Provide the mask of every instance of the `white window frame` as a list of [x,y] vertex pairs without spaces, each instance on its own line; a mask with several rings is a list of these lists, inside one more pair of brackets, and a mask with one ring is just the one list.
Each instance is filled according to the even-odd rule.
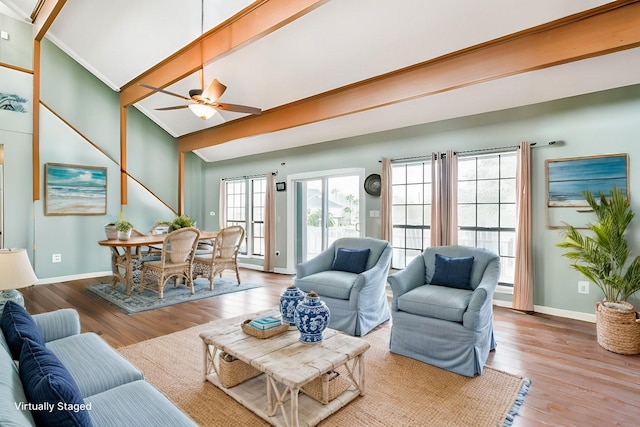
[[[245,240],[238,255],[248,258],[264,259],[264,254],[256,253],[255,244],[255,239],[260,238],[264,241],[264,236],[254,236],[254,224],[261,224],[264,229],[264,222],[265,214],[264,210],[266,191],[259,192],[262,194],[262,220],[256,220],[254,213],[254,198],[255,194],[254,181],[261,180],[266,181],[266,176],[255,176],[246,178],[230,179],[226,179],[225,184],[226,210],[226,226],[237,225],[241,225],[245,230]],[[244,182],[243,200],[244,204],[244,219],[232,218],[229,214],[229,209],[237,209],[236,203],[230,205],[229,200],[231,196],[228,185],[237,182]],[[261,187],[266,190],[266,183]],[[264,244],[261,247],[264,251]]]
[[[416,161],[398,162],[392,165],[392,169],[395,167],[404,167],[406,172],[406,167],[417,166],[422,166],[422,178],[420,182],[414,181],[408,183],[406,177],[403,183],[397,184],[392,181],[392,193],[394,196],[392,202],[392,239],[393,253],[392,268],[402,269],[414,258],[422,253],[426,248],[430,246],[430,238],[431,200],[430,196],[427,204],[424,196],[427,192],[427,186],[429,197],[431,194],[431,172],[432,162],[430,158],[426,158]],[[423,214],[423,220],[421,224],[406,224],[407,212],[410,207],[422,206]],[[407,233],[411,230],[422,230],[422,234],[421,239],[423,244],[421,248],[409,247],[407,243],[411,238],[407,239]],[[422,195],[423,195],[422,203],[409,203],[409,198],[410,186],[415,186],[422,185],[423,189]],[[405,219],[404,223],[394,220],[393,212],[400,208],[404,208],[405,213],[404,217]],[[404,233],[403,240],[404,244],[401,247],[396,245],[395,237],[398,233],[400,229]],[[399,188],[405,192],[404,203],[397,203]],[[404,263],[398,263],[398,256],[402,256]],[[407,252],[414,253],[414,256],[407,258]],[[424,220],[428,219],[428,224]]]
[[[515,224],[516,220],[515,215],[516,191],[515,174],[516,164],[513,165],[514,172],[514,176],[505,176],[503,172],[501,157],[506,155],[513,156],[514,162],[517,162],[516,150],[512,151],[497,152],[486,154],[470,155],[464,156],[464,161],[473,158],[477,160],[478,158],[497,157],[499,166],[497,178],[478,178],[477,173],[474,179],[463,180],[458,177],[458,186],[462,182],[476,182],[476,198],[475,203],[461,203],[459,196],[458,207],[465,205],[469,206],[474,204],[476,212],[476,222],[475,226],[469,226],[461,225],[459,219],[458,224],[459,236],[458,240],[460,244],[478,247],[486,247],[478,243],[478,233],[498,233],[497,252],[500,257],[501,267],[501,279],[498,285],[509,287],[513,287],[513,275],[507,276],[504,274],[507,270],[506,265],[510,264],[512,271],[515,266]],[[498,201],[494,202],[478,203],[478,189],[477,182],[496,180],[499,182],[498,186]],[[478,226],[478,206],[497,205],[498,223],[494,226]],[[501,185],[506,182],[513,182],[513,187],[514,201],[506,201],[502,198]],[[508,227],[500,224],[503,213],[503,209],[508,207],[513,208],[513,227]],[[509,242],[502,242],[499,236],[503,233],[509,233],[514,235],[511,244],[513,251],[513,255],[508,255],[508,250]],[[474,246],[462,240],[460,234],[463,231],[472,231],[475,233]],[[494,247],[488,249],[496,251]]]
[[[364,183],[365,173],[365,168],[346,168],[342,169],[335,169],[322,171],[318,171],[296,174],[292,174],[287,176],[287,206],[287,214],[288,218],[287,225],[287,236],[295,236],[295,210],[294,195],[295,181],[335,176],[348,175],[358,175],[361,183]],[[286,274],[295,274],[295,268],[294,239],[290,237],[287,241],[287,261]],[[360,231],[361,236],[366,236],[365,223],[365,203],[361,202],[359,215]],[[363,185],[359,185],[359,201],[365,201],[365,194]]]

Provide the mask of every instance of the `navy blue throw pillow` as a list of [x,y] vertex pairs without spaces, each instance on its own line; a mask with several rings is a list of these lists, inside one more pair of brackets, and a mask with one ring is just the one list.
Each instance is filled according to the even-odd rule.
[[31,413],[38,426],[92,426],[91,419],[79,389],[75,381],[59,359],[45,346],[26,338],[21,352],[19,362],[19,373],[27,399],[31,406]]
[[357,249],[338,248],[338,250],[332,266],[332,270],[339,270],[359,274],[365,271],[370,252],[370,249],[357,250]]
[[430,284],[462,289],[473,290],[470,284],[471,271],[474,260],[474,256],[453,258],[437,254],[435,256],[435,271]]
[[6,301],[0,320],[0,325],[14,360],[18,360],[24,340],[29,339],[44,345],[44,340],[35,322],[29,313],[20,305],[12,301]]

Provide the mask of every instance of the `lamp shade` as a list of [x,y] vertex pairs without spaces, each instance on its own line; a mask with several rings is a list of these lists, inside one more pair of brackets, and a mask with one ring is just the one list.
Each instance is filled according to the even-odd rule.
[[35,284],[38,280],[35,274],[25,249],[0,249],[0,290],[5,290],[23,288]]
[[188,106],[193,113],[197,116],[203,120],[206,120],[213,116],[216,110],[213,108],[206,105],[198,104],[190,104]]

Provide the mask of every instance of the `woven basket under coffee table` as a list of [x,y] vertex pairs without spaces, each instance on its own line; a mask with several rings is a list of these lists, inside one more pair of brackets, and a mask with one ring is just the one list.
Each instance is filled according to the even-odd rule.
[[303,386],[301,389],[302,392],[325,405],[334,399],[350,387],[350,382],[345,379],[338,371],[331,371],[327,373]]
[[247,380],[262,374],[261,371],[234,357],[222,351],[219,355],[218,378],[223,387],[228,388],[233,387]]

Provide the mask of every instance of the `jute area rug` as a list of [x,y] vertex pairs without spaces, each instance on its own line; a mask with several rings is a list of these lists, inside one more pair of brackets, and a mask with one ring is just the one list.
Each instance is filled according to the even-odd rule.
[[235,279],[222,278],[216,277],[214,281],[214,290],[210,291],[210,283],[208,279],[199,278],[194,281],[194,294],[190,295],[189,287],[183,286],[174,287],[171,282],[165,286],[163,299],[158,299],[158,293],[148,289],[148,285],[141,294],[136,287],[130,296],[126,294],[124,285],[119,282],[114,289],[110,283],[105,283],[87,286],[87,290],[116,305],[128,313],[136,313],[190,301],[261,287],[260,285],[241,282],[239,285]]
[[[389,352],[389,325],[385,324],[363,337],[372,344],[365,356],[366,376],[366,393],[320,423],[319,426],[421,426],[447,427],[458,426],[499,426],[510,425],[528,389],[529,381],[525,378],[486,367],[481,376],[468,378]],[[203,380],[203,348],[199,333],[205,330],[215,328],[215,321],[182,331],[129,346],[120,348],[119,352],[144,372],[146,379],[172,400],[201,426],[264,426],[268,424],[212,384]]]

